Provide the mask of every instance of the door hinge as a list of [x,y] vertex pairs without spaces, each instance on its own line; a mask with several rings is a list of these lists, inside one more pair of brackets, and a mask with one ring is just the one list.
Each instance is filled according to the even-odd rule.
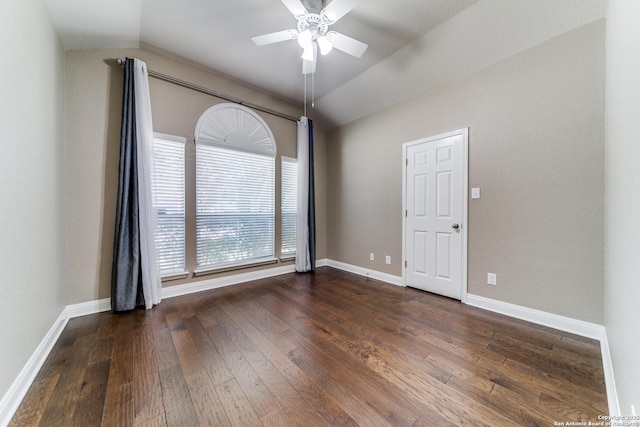
[[410,165],[409,164],[409,160],[407,157],[406,162],[406,166]]
[[408,217],[408,210],[405,210],[405,217]]
[[405,268],[407,268],[407,260],[405,260],[404,263]]

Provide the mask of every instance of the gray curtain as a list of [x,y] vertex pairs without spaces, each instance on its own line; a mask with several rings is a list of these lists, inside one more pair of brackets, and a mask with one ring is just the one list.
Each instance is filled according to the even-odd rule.
[[111,306],[113,311],[126,311],[134,309],[137,305],[144,305],[144,300],[142,288],[141,252],[140,241],[138,180],[136,139],[137,135],[136,128],[134,70],[134,60],[127,57],[124,68],[124,85],[119,166],[119,179],[112,270],[111,297]]
[[313,122],[310,118],[308,121],[309,141],[309,152],[308,156],[309,162],[308,166],[309,174],[308,206],[308,230],[310,267],[310,271],[315,271],[316,264],[315,223],[315,196],[314,173],[314,147],[313,126]]

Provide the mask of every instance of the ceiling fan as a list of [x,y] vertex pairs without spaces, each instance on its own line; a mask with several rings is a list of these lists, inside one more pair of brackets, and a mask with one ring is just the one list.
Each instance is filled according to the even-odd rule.
[[252,37],[253,42],[258,46],[267,45],[284,41],[297,39],[299,44],[304,50],[302,56],[303,62],[302,73],[306,74],[315,73],[317,58],[317,51],[320,50],[321,55],[327,55],[334,47],[359,59],[367,49],[368,45],[350,37],[335,31],[329,31],[329,27],[349,12],[358,4],[360,0],[332,0],[326,7],[322,7],[323,0],[281,0],[298,21],[297,29],[290,29],[259,36]]

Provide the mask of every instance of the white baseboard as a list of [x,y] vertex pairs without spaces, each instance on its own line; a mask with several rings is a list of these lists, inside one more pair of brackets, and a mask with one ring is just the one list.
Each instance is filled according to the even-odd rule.
[[[162,288],[161,295],[162,299],[166,299],[203,291],[237,284],[280,275],[295,272],[295,266],[292,264],[283,266],[236,274],[179,285],[166,287]],[[110,298],[91,301],[67,306],[66,311],[68,318],[73,318],[111,310]],[[316,261],[316,267],[326,266],[328,262],[327,258]]]
[[328,259],[324,258],[325,259],[316,260],[316,267],[320,267],[327,266],[329,261]]
[[4,426],[8,425],[22,400],[28,391],[35,378],[66,325],[69,318],[65,309],[61,313],[38,346],[0,402],[0,426]]
[[615,383],[614,374],[607,337],[606,330],[604,326],[571,318],[550,313],[471,294],[467,294],[466,304],[534,323],[600,341],[601,354],[607,394],[609,415],[620,415],[620,410]]
[[104,299],[96,300],[87,302],[69,305],[65,308],[69,318],[74,318],[107,311],[111,310],[111,301],[109,297]]
[[163,288],[161,293],[162,299],[171,298],[179,296],[228,286],[251,281],[280,275],[295,272],[295,266],[292,264],[277,267],[236,274],[199,281],[186,284],[167,287]]
[[609,414],[611,416],[621,416],[622,414],[619,403],[615,381],[614,373],[606,331],[600,342],[601,346],[601,355],[603,366],[605,381],[608,402]]
[[467,294],[466,304],[534,323],[589,338],[601,341],[605,334],[605,330],[604,326],[546,312],[488,298],[471,294]]
[[[516,305],[471,294],[466,294],[466,304],[520,319],[600,341],[610,415],[619,415],[620,411],[606,331],[604,326],[578,320]],[[67,306],[59,316],[8,391],[0,402],[0,426],[6,426],[10,421],[69,319],[110,310],[110,298]],[[170,298],[265,278],[295,272],[293,264],[278,267],[243,273],[164,288],[162,290],[162,298]],[[329,259],[316,260],[316,267],[328,266],[395,285],[404,286],[404,278]]]
[[356,274],[385,282],[391,284],[399,286],[404,286],[403,279],[401,276],[397,276],[384,273],[377,271],[341,262],[332,260],[327,260],[326,265],[335,268]]

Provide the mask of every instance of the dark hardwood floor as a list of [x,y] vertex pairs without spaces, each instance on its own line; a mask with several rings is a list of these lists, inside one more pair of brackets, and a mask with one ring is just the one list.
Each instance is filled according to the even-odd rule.
[[608,414],[599,342],[470,307],[456,301],[411,289],[393,286],[323,266],[314,275],[291,274],[170,299],[151,310],[138,310],[125,314],[104,313],[71,319],[11,422],[11,426],[126,426],[133,425],[172,426],[331,426],[335,425],[390,426],[553,426],[555,421],[597,421],[597,415]]

